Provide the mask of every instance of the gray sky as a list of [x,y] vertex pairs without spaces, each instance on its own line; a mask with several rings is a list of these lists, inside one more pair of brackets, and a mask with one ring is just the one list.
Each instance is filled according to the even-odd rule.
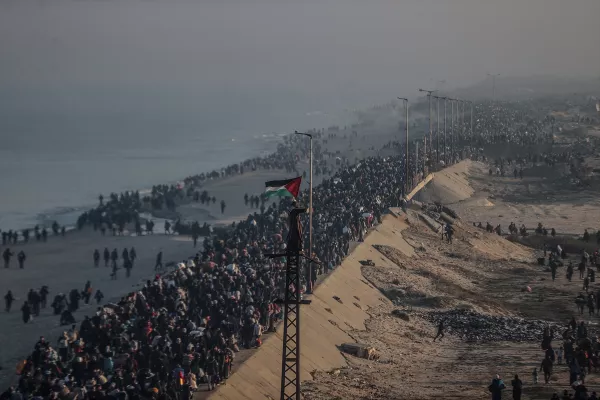
[[84,111],[88,108],[125,108],[132,104],[146,109],[198,107],[213,102],[222,106],[241,107],[250,102],[256,109],[276,107],[286,98],[293,104],[295,98],[318,109],[325,107],[352,107],[390,100],[397,95],[413,95],[418,87],[434,87],[436,80],[446,80],[449,87],[457,87],[483,79],[488,71],[508,75],[548,74],[571,75],[598,75],[600,70],[600,0],[400,0],[392,1],[316,0],[26,0],[0,0],[0,106],[22,110],[59,108]]

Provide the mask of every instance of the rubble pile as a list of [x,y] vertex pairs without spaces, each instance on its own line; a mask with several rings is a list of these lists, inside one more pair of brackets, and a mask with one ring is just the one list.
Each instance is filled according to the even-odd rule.
[[541,320],[528,320],[517,317],[494,316],[482,314],[468,310],[450,310],[448,311],[436,311],[422,314],[422,317],[436,325],[442,320],[444,324],[444,329],[445,333],[457,336],[466,341],[475,342],[508,341],[521,342],[534,341],[538,341],[542,339],[544,328],[548,327],[554,331],[554,338],[560,338],[559,325]]

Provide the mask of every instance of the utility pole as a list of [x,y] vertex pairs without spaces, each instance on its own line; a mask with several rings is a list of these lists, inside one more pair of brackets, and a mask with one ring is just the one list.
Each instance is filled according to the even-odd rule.
[[417,139],[415,142],[415,173],[413,177],[413,182],[419,170],[419,142]]
[[438,165],[440,161],[440,111],[439,102],[440,98],[444,98],[439,96],[434,96],[432,97],[436,98],[437,118],[436,117],[437,123],[437,155],[436,160]]
[[489,73],[486,75],[492,77],[492,101],[495,102],[495,90],[496,84],[495,86],[496,77],[500,76],[500,74],[489,74]]
[[[298,135],[302,135],[308,137],[310,142],[309,157],[309,225],[309,240],[308,257],[312,259],[312,248],[313,216],[313,203],[312,199],[313,195],[313,134],[303,133],[295,131],[294,134]],[[312,293],[313,280],[312,273],[312,266],[310,262],[309,262],[306,268],[307,294]]]
[[[432,145],[433,141],[432,140],[432,122],[431,115],[432,117],[431,102],[431,94],[437,92],[437,90],[430,90],[418,89],[419,92],[426,92],[429,100],[429,135],[430,153],[433,146]],[[423,149],[426,150],[426,148]]]
[[424,141],[423,150],[424,148],[423,165],[423,178],[425,177],[427,158],[427,139],[426,135],[423,139]]
[[451,133],[450,148],[451,146],[450,153],[450,159],[449,163],[452,164],[454,160],[454,144],[455,128],[454,109],[454,105],[457,99],[449,98],[451,106]]
[[459,100],[459,105],[462,105],[462,111],[460,114],[460,116],[462,120],[460,124],[460,137],[464,142],[465,128],[465,105],[466,101],[464,100]]
[[473,139],[473,101],[470,101],[470,106],[471,110],[470,117],[471,120],[470,125],[471,135],[471,139]]
[[[496,101],[495,100],[495,90],[496,84],[495,86],[496,77],[500,76],[500,74],[489,74],[489,73],[486,75],[492,77],[492,110],[494,110],[495,105]],[[497,117],[496,124],[496,128],[495,133],[496,135],[498,134],[498,130],[499,114]]]
[[403,100],[405,107],[405,127],[406,141],[405,145],[406,147],[405,154],[406,158],[405,163],[405,173],[404,192],[404,196],[408,195],[409,191],[409,115],[408,113],[409,103],[407,98],[402,98],[398,97],[399,100]]
[[448,164],[447,149],[447,103],[448,97],[443,97],[444,103],[444,138],[443,142],[444,148],[444,160],[446,166]]

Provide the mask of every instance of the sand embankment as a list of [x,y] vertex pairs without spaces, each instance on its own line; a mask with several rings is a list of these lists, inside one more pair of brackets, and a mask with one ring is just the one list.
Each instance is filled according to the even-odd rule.
[[[408,226],[404,212],[393,212],[383,217],[383,223],[377,226],[366,238],[364,242],[359,244],[337,269],[319,285],[312,296],[306,297],[313,302],[302,308],[301,321],[301,381],[311,380],[313,371],[324,371],[347,366],[347,360],[338,348],[342,343],[355,342],[356,332],[365,330],[365,323],[371,316],[368,310],[382,306],[390,307],[391,303],[381,291],[366,280],[362,273],[360,260],[372,260],[376,268],[395,264],[374,246],[392,248],[406,257],[413,257],[415,253],[414,248],[403,238],[402,233]],[[241,365],[224,386],[220,387],[209,399],[239,400],[246,399],[275,399],[279,397],[281,369],[281,359],[283,326],[280,324],[276,333],[264,341],[263,347]],[[450,193],[456,201],[465,199],[473,193],[465,177],[470,161],[464,161],[435,174],[434,178],[426,184],[423,190],[429,191],[425,196],[415,195],[429,201],[430,194],[447,199]]]
[[469,160],[465,160],[458,163],[433,174],[433,179],[427,183],[421,191],[414,196],[416,200],[427,202],[439,202],[446,205],[454,204],[469,198],[475,193],[469,182],[469,171],[472,166],[473,162]]
[[[401,218],[390,214],[383,217],[383,223],[373,230],[361,244],[357,246],[341,265],[319,285],[312,296],[307,297],[313,303],[302,307],[301,322],[301,381],[310,380],[313,370],[326,371],[348,365],[338,346],[344,343],[355,343],[354,332],[365,330],[365,321],[370,318],[369,309],[391,303],[384,295],[364,278],[361,272],[360,260],[372,260],[375,265],[391,264],[389,260],[372,246],[377,244],[392,246],[410,256],[414,250],[403,239],[401,233],[408,225]],[[240,400],[274,399],[279,398],[281,366],[282,336],[283,326],[279,326],[277,332],[266,340],[262,348],[243,364],[236,373],[232,375],[225,386],[221,386],[210,398],[215,399]]]
[[[535,319],[540,318],[559,322],[570,314],[571,298],[580,287],[580,282],[567,283],[560,291],[548,278],[548,272],[536,265],[534,251],[463,222],[456,222],[454,243],[440,240],[440,236],[419,218],[423,211],[410,209],[407,214],[393,210],[318,288],[312,297],[313,303],[302,308],[302,390],[305,399],[326,400],[336,398],[367,398],[428,399],[437,397],[475,399],[486,398],[489,379],[497,373],[507,377],[516,372],[525,378],[539,364],[542,354],[537,343],[501,340],[490,343],[469,342],[459,335],[447,335],[441,343],[432,342],[436,329],[427,316],[432,313],[471,310],[491,318],[513,316]],[[212,394],[211,399],[275,399],[279,397],[282,340],[280,328],[225,384]],[[422,195],[428,202],[436,195],[443,203],[464,206],[485,197],[486,192],[475,191],[478,184],[471,174],[477,163],[465,161],[437,173]],[[377,361],[369,361],[340,353],[338,346],[345,342],[359,342],[375,347],[383,357]],[[548,398],[549,390],[563,390],[566,368],[557,371],[560,383],[548,388],[525,386],[526,399]],[[373,260],[374,266],[361,266],[360,260]],[[401,311],[404,317],[398,319],[396,311]],[[529,285],[533,291],[522,290]]]

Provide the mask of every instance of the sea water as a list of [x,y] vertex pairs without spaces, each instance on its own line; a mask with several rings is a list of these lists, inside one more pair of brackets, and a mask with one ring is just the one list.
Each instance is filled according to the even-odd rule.
[[[33,113],[29,117],[15,121],[19,116],[4,115],[0,127],[2,142],[0,149],[0,230],[20,229],[38,224],[50,225],[55,220],[62,225],[73,225],[81,213],[97,204],[99,195],[130,190],[149,190],[152,185],[175,182],[191,175],[212,171],[243,160],[273,152],[281,141],[283,132],[242,131],[224,124],[206,129],[194,119],[189,120],[187,127],[183,117],[177,127],[159,123],[128,122],[124,124],[96,121],[91,125],[75,116],[68,118],[68,123],[59,118],[45,118],[44,123],[35,122],[37,115]],[[326,124],[329,119],[321,113],[294,118],[308,126]],[[243,110],[228,110],[233,114],[243,115]],[[273,119],[273,115],[264,115],[265,120]]]

